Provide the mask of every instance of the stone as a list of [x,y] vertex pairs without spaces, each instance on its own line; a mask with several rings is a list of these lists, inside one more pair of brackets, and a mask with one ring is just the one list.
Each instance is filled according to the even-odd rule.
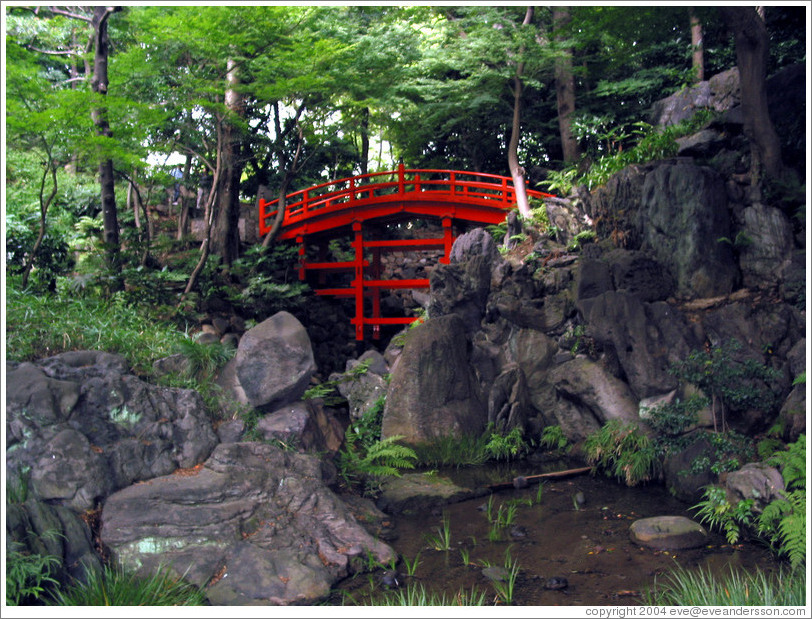
[[358,524],[338,497],[323,482],[322,465],[317,457],[284,451],[270,444],[246,442],[219,445],[203,465],[179,474],[164,476],[123,489],[108,498],[101,515],[101,540],[125,569],[156,570],[160,564],[205,590],[210,603],[218,605],[254,605],[313,604],[328,596],[333,583],[360,570],[369,556],[384,564],[396,556],[389,546],[376,540]]
[[640,519],[632,523],[630,527],[630,538],[634,543],[658,550],[681,550],[700,547],[706,543],[708,534],[701,525],[685,517],[679,516],[659,516],[648,518]]
[[45,359],[35,364],[21,364],[7,372],[8,389],[6,394],[7,466],[12,475],[31,470],[31,490],[34,498],[65,506],[79,512],[95,508],[109,493],[135,482],[170,473],[179,467],[192,467],[207,458],[217,441],[201,396],[193,390],[161,387],[147,383],[132,375],[123,357],[95,351],[75,351]]
[[456,485],[449,479],[441,475],[427,475],[423,473],[406,473],[398,477],[386,478],[382,485],[380,494],[376,502],[378,508],[389,514],[428,512],[437,507],[478,497],[486,493],[487,489],[472,489]]
[[750,287],[758,287],[767,281],[771,287],[783,279],[783,274],[792,260],[793,238],[792,227],[786,215],[778,209],[760,204],[755,204],[743,209],[744,225],[742,230],[749,241],[741,248],[739,263],[742,271],[743,285]]
[[470,347],[463,320],[454,314],[431,319],[411,330],[397,364],[393,369],[387,394],[382,423],[382,438],[398,435],[404,437],[403,442],[413,444],[447,436],[478,435],[484,429],[487,419],[487,405],[470,362]]
[[226,365],[217,382],[239,402],[267,412],[275,407],[301,399],[317,369],[309,336],[301,322],[288,312],[281,311],[246,332],[241,339],[235,355]]
[[730,245],[719,240],[731,237],[731,225],[727,205],[727,194],[723,180],[715,170],[685,162],[660,163],[645,178],[641,194],[637,225],[643,239],[644,245],[675,279],[676,294],[690,298],[715,296],[729,293],[734,289],[740,275]]
[[257,424],[257,429],[265,440],[276,440],[292,449],[333,454],[337,452],[343,440],[343,431],[339,422],[325,412],[321,406],[312,400],[293,402],[262,417]]
[[677,379],[668,371],[672,363],[685,358],[691,350],[699,347],[701,343],[683,315],[674,307],[663,302],[644,303],[637,294],[624,291],[611,291],[579,302],[578,306],[586,326],[586,334],[599,342],[603,348],[610,348],[615,351],[628,384],[639,400],[673,390],[677,385]]

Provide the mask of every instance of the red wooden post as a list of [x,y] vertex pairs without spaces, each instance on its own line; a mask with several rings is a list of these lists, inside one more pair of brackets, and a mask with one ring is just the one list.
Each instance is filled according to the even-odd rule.
[[306,278],[306,249],[304,239],[302,235],[296,237],[296,242],[299,246],[298,251],[299,261],[299,265],[298,269],[299,273],[299,280],[303,282]]
[[398,195],[403,196],[405,189],[405,182],[404,173],[405,169],[403,163],[400,163],[398,167]]
[[364,260],[363,255],[364,249],[363,244],[362,227],[361,223],[355,222],[352,227],[355,234],[355,239],[353,243],[355,250],[354,270],[355,276],[353,283],[356,309],[355,316],[356,340],[361,342],[364,338],[364,281],[363,264]]
[[[376,340],[380,339],[380,324],[375,320],[381,317],[380,309],[380,288],[374,287],[372,290],[372,306],[373,328],[373,339]],[[377,280],[381,280],[381,252],[380,248],[373,248],[372,279]]]
[[442,224],[444,231],[444,256],[439,260],[443,264],[449,264],[450,260],[450,254],[454,240],[453,235],[452,222],[450,217],[444,217],[442,220]]

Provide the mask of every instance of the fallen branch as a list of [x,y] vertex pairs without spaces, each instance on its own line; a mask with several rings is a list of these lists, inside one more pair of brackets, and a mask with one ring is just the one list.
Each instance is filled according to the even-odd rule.
[[493,490],[497,490],[513,488],[519,489],[528,487],[531,483],[535,483],[547,479],[557,480],[586,473],[592,471],[592,467],[583,467],[567,470],[528,476],[521,476],[515,477],[512,481],[488,485],[488,489]]

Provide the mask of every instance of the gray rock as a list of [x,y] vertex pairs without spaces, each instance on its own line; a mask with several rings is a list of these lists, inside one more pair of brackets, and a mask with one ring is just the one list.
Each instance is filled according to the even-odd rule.
[[76,351],[46,359],[36,364],[21,364],[7,373],[7,466],[13,474],[31,470],[31,487],[34,497],[81,511],[92,509],[111,492],[134,482],[169,473],[179,467],[190,467],[206,459],[217,441],[201,397],[192,390],[159,387],[149,384],[130,374],[126,362],[120,356],[92,351]]
[[312,347],[308,334],[302,325],[291,313],[279,312],[248,331],[242,336],[236,353],[223,370],[218,382],[240,402],[265,411],[270,410],[274,407],[299,400],[305,392],[316,369]]
[[718,173],[711,168],[679,163],[659,164],[646,176],[642,189],[638,225],[645,243],[657,260],[674,276],[677,294],[689,297],[710,297],[730,293],[738,281],[739,274],[730,246],[719,239],[731,237],[731,226],[724,183]]
[[482,496],[486,492],[485,488],[476,490],[456,485],[448,478],[438,475],[426,475],[422,473],[406,473],[401,476],[387,478],[382,484],[381,493],[376,502],[377,508],[391,514],[427,512],[447,504],[454,503]]
[[760,204],[755,204],[743,209],[744,223],[743,231],[749,240],[741,249],[739,262],[742,272],[744,286],[757,287],[768,281],[771,288],[778,281],[783,280],[783,273],[790,265],[794,243],[791,225],[786,215],[778,209]]
[[783,497],[784,483],[783,478],[779,470],[762,462],[746,463],[741,469],[729,473],[725,479],[725,487],[734,504],[741,500],[754,499],[754,509],[757,513],[773,500]]
[[382,437],[401,435],[406,443],[416,443],[446,436],[477,435],[484,429],[487,419],[487,406],[470,362],[469,343],[462,319],[455,315],[433,318],[411,331],[397,365],[393,370],[386,401],[382,425]]
[[636,294],[625,292],[607,292],[598,296],[583,300],[578,305],[587,327],[587,335],[595,338],[605,348],[614,349],[629,385],[639,400],[670,391],[677,386],[676,378],[668,372],[672,363],[686,357],[691,349],[699,347],[701,342],[678,310],[665,303],[644,303]]
[[257,424],[257,429],[265,440],[277,440],[293,449],[325,453],[337,453],[343,440],[342,425],[313,400],[292,403],[262,417]]
[[635,521],[630,528],[630,537],[633,543],[640,544],[658,550],[679,550],[699,547],[707,542],[707,532],[701,525],[687,518],[680,516],[658,516]]
[[203,466],[183,475],[169,475],[123,489],[110,497],[103,508],[101,539],[124,568],[153,570],[162,564],[205,590],[212,604],[225,605],[314,603],[327,596],[333,583],[355,572],[366,561],[367,553],[383,564],[395,556],[391,548],[373,538],[354,519],[340,500],[322,481],[321,463],[315,457],[283,451],[273,445],[257,443],[236,443],[218,446]]

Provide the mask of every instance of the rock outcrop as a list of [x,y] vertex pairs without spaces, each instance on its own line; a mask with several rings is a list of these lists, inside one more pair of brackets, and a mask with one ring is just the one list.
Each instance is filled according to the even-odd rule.
[[102,512],[101,539],[124,568],[153,570],[163,564],[205,590],[212,605],[289,604],[313,603],[327,596],[333,583],[359,569],[369,554],[383,564],[393,558],[393,551],[362,528],[335,494],[325,485],[318,457],[284,451],[274,445],[245,442],[218,446],[204,465],[125,488],[109,497]]

